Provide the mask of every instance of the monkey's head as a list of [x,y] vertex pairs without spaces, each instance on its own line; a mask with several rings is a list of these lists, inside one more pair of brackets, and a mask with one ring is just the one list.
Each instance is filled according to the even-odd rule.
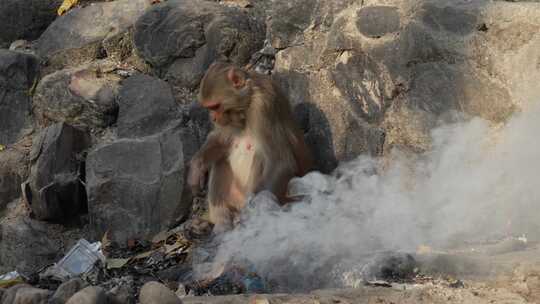
[[219,126],[228,126],[240,129],[245,128],[246,118],[246,112],[250,105],[252,92],[251,83],[248,73],[235,65],[228,63],[217,62],[211,65],[202,79],[199,92],[199,101],[202,106],[209,110],[212,121]]

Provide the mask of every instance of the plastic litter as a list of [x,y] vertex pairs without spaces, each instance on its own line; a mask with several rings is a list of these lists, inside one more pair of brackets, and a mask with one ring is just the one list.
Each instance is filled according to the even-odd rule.
[[65,280],[89,272],[98,260],[105,262],[105,258],[101,250],[101,242],[90,243],[84,239],[80,239],[68,252],[60,261],[46,271],[46,274],[57,278],[61,280]]

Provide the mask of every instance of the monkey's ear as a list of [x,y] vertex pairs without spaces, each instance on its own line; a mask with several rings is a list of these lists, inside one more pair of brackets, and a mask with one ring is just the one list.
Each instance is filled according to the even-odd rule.
[[232,67],[227,73],[227,77],[234,87],[238,89],[243,87],[245,85],[246,79],[247,78],[245,73],[241,70],[235,67]]

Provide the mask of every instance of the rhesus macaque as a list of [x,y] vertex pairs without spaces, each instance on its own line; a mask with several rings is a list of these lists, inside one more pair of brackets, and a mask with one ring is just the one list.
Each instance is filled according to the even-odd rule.
[[209,171],[208,191],[209,213],[210,221],[220,230],[230,228],[239,212],[245,206],[248,196],[264,190],[272,192],[282,205],[291,200],[286,197],[288,182],[292,177],[305,175],[312,168],[312,159],[303,138],[303,134],[294,121],[290,104],[271,79],[266,76],[247,71],[231,64],[218,62],[211,65],[200,83],[199,103],[209,111],[214,127],[204,144],[191,161],[188,182],[194,192],[198,192],[205,182],[205,175]]

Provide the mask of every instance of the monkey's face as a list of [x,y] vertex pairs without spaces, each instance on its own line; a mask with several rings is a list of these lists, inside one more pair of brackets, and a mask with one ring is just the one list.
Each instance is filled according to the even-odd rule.
[[242,130],[246,124],[247,111],[249,107],[252,95],[251,84],[247,72],[230,64],[217,63],[212,65],[202,79],[199,94],[200,104],[210,112],[210,117],[213,123],[222,127],[230,127]]
[[244,129],[246,120],[245,110],[241,108],[229,108],[225,107],[223,103],[206,103],[205,109],[206,107],[209,111],[210,118],[213,123],[223,127],[231,127],[240,129]]

